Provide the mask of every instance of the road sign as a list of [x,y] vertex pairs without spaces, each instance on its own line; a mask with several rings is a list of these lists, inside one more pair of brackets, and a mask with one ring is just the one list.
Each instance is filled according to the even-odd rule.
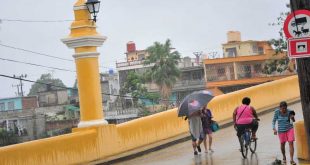
[[288,56],[292,58],[301,58],[310,57],[310,37],[306,37],[308,38],[294,38],[288,39]]
[[287,16],[286,20],[285,20],[283,29],[286,37],[289,38],[295,38],[310,37],[310,31],[309,33],[310,27],[310,11],[306,10],[295,10],[297,11],[293,12]]

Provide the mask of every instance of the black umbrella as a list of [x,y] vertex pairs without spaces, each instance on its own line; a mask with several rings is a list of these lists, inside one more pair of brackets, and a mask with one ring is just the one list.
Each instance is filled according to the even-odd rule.
[[213,97],[211,93],[212,92],[210,92],[206,90],[202,90],[200,91],[196,91],[188,95],[184,98],[179,106],[178,111],[178,116],[188,116],[192,113],[199,110],[204,106],[210,102]]

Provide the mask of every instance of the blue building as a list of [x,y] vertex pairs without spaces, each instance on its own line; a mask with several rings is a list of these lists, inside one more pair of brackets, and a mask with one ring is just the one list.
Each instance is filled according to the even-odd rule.
[[38,100],[36,96],[31,96],[27,97],[20,97],[4,98],[0,99],[0,111],[4,111],[19,110],[26,109],[37,108],[38,106]]

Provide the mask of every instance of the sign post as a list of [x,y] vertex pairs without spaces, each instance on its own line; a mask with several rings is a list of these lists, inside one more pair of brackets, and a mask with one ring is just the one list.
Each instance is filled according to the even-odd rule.
[[310,57],[310,37],[306,37],[308,38],[294,38],[288,39],[288,56],[291,58],[297,58]]
[[[289,54],[295,54],[299,56],[307,54],[308,53],[301,53],[309,50],[308,39],[306,38],[310,36],[309,28],[310,18],[309,20],[310,14],[310,0],[298,0],[294,1],[290,0],[290,5],[292,13],[289,15],[285,21],[283,29],[286,36],[289,40],[289,44],[290,50]],[[308,157],[310,157],[310,91],[310,58],[297,58],[297,70],[300,89],[300,95],[301,101],[304,120],[304,125],[305,127],[308,145]],[[301,38],[303,37],[306,40],[304,41],[299,40],[295,38]],[[302,46],[300,45],[306,45],[308,46],[303,48],[307,50],[301,50]],[[295,47],[295,52],[292,53],[292,48]],[[302,42],[307,42],[307,44],[302,44]],[[292,43],[295,39],[296,44]],[[301,46],[300,50],[297,49]],[[294,46],[291,45],[296,45]]]

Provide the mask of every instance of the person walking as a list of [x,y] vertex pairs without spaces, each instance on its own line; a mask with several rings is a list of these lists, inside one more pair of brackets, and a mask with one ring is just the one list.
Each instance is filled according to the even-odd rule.
[[211,148],[212,144],[212,128],[211,130],[212,120],[213,116],[211,110],[207,108],[207,105],[205,105],[202,110],[202,113],[201,118],[203,130],[204,136],[203,142],[205,150],[205,153],[208,153],[207,140],[208,137],[209,139],[209,150],[210,152],[214,152],[215,151]]
[[237,107],[236,108],[233,113],[233,119],[234,125],[237,131],[237,135],[241,146],[241,135],[244,134],[245,130],[245,129],[250,128],[252,131],[252,139],[256,139],[256,133],[258,129],[258,122],[257,122],[259,119],[255,110],[254,107],[250,106],[251,100],[249,97],[244,97],[242,100],[242,105],[241,105]]
[[[275,110],[274,115],[272,122],[273,132],[274,130],[274,135],[278,135],[280,142],[281,146],[281,150],[283,157],[283,163],[285,164],[286,162],[285,145],[287,141],[289,144],[290,160],[290,164],[292,165],[296,165],[293,158],[294,152],[294,144],[293,142],[295,141],[294,130],[293,125],[291,121],[295,122],[293,121],[295,121],[294,115],[295,117],[295,112],[289,109],[287,109],[287,102],[283,101],[281,102],[280,103],[279,108]],[[277,130],[275,126],[275,125],[277,121],[278,128]]]
[[[189,129],[191,136],[192,142],[192,146],[194,150],[194,155],[197,155],[198,153],[199,152],[201,152],[200,144],[202,143],[204,138],[203,133],[203,131],[201,119],[201,110],[198,110],[194,112],[190,114],[189,113],[188,119],[189,125]],[[189,109],[194,108],[196,107],[198,103],[195,100],[190,103],[189,104]],[[198,152],[196,151],[198,150]]]

